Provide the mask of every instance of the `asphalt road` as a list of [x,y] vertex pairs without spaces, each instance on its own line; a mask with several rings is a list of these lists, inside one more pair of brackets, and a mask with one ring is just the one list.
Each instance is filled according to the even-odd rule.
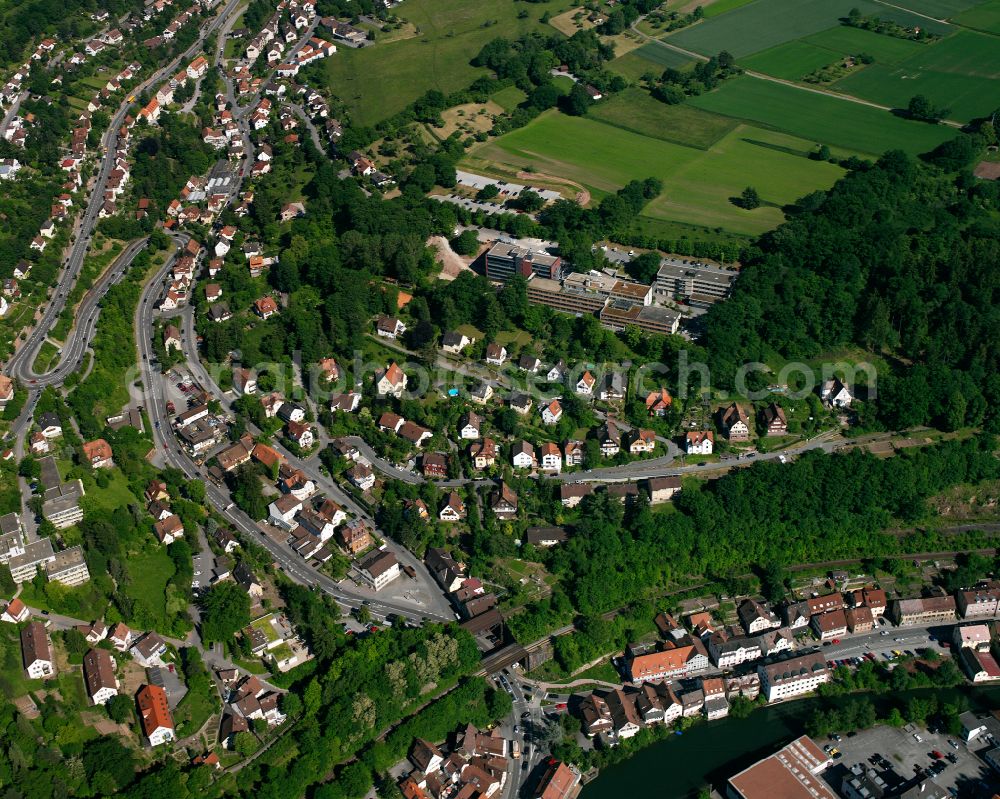
[[[153,367],[152,331],[157,312],[157,301],[172,267],[176,253],[144,288],[136,314],[135,333],[138,344],[144,393],[143,403],[152,425],[151,433],[158,453],[167,464],[181,470],[190,478],[205,482],[207,500],[234,527],[269,551],[282,571],[291,579],[301,584],[319,587],[350,610],[367,601],[373,616],[384,618],[388,613],[419,621],[424,618],[450,622],[454,615],[424,566],[406,549],[397,545],[393,548],[402,565],[412,565],[428,584],[428,595],[433,598],[433,607],[396,599],[381,598],[373,592],[352,586],[348,581],[338,582],[314,568],[288,547],[278,543],[263,532],[256,522],[234,505],[227,491],[208,480],[203,468],[197,466],[184,452],[173,433],[171,421],[165,410],[166,401],[165,382],[158,369]],[[333,499],[360,516],[370,518],[340,487],[286,450],[282,452],[292,464],[301,468]],[[194,350],[193,336],[184,335],[184,343],[189,369],[206,390],[213,392],[228,411],[229,401],[211,381]],[[179,249],[189,240],[185,233],[172,236]]]

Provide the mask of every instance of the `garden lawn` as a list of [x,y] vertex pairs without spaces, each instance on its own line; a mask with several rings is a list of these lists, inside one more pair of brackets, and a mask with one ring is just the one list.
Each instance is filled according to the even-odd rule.
[[739,58],[837,26],[855,6],[865,15],[873,14],[909,26],[918,26],[942,35],[954,29],[945,23],[937,23],[902,9],[876,3],[871,0],[757,0],[750,4],[671,34],[666,40],[673,44],[708,56],[725,50]]
[[988,0],[956,17],[956,21],[969,28],[1000,34],[1000,0]]
[[515,86],[509,86],[499,91],[493,95],[491,99],[506,111],[512,111],[525,100],[527,95],[520,89]]
[[166,586],[176,569],[165,548],[157,545],[128,558],[126,566],[130,579],[127,591],[137,606],[143,608],[156,628],[166,628],[170,625],[164,621],[166,612]]
[[703,149],[707,149],[736,127],[737,123],[730,118],[708,113],[687,104],[669,105],[656,100],[643,90],[632,87],[592,106],[587,116],[617,127],[647,136]]
[[879,155],[889,149],[901,149],[912,154],[927,152],[942,142],[955,137],[958,132],[946,127],[906,120],[881,110],[807,90],[746,76],[725,81],[718,89],[690,100],[691,104],[701,109],[769,126],[810,140],[865,153]]
[[95,481],[87,481],[86,487],[86,494],[81,503],[85,508],[92,508],[109,514],[117,508],[137,504],[138,500],[130,490],[127,478],[117,467],[106,471],[110,481],[106,487],[99,487]]
[[[358,49],[342,48],[325,63],[327,85],[347,104],[356,123],[371,125],[398,112],[427,91],[433,89],[448,93],[462,89],[487,71],[471,66],[470,61],[486,43],[497,37],[513,39],[526,32],[536,32],[551,35],[554,28],[539,21],[545,12],[555,14],[565,9],[564,3],[551,0],[528,4],[507,0],[408,0],[398,10],[399,16],[417,25],[418,33],[414,37]],[[523,10],[529,15],[519,20],[518,13]]]
[[[705,151],[647,137],[591,119],[571,117],[548,111],[526,126],[470,152],[468,167],[474,171],[533,167],[536,171],[566,177],[583,184],[599,196],[612,192],[631,180],[654,176],[664,181],[664,193],[647,206],[642,216],[700,226],[719,227],[736,234],[753,235],[778,225],[784,218],[777,205],[788,203],[812,191],[829,187],[843,173],[838,167],[805,157],[815,144],[795,137],[750,126],[739,126]],[[752,212],[741,210],[729,201],[748,185],[755,185],[767,205]]]

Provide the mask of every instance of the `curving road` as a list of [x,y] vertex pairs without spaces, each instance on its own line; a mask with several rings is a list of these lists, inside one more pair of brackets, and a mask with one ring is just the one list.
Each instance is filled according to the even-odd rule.
[[[155,356],[152,346],[153,327],[157,314],[157,301],[176,257],[176,252],[145,287],[136,312],[135,333],[140,355],[140,366],[144,393],[143,403],[152,425],[151,431],[157,451],[167,464],[183,471],[188,477],[205,482],[207,499],[230,524],[270,552],[283,572],[295,582],[320,588],[348,608],[353,609],[366,602],[375,615],[397,614],[405,618],[417,620],[453,621],[454,615],[423,563],[402,546],[387,541],[402,565],[412,567],[426,588],[422,593],[430,598],[429,604],[397,597],[383,598],[369,590],[353,586],[347,581],[338,582],[311,566],[290,548],[267,535],[256,522],[233,504],[227,491],[208,480],[203,468],[196,466],[185,453],[173,432],[172,421],[166,412],[166,383],[158,368],[154,368]],[[322,491],[354,514],[372,521],[370,515],[334,482],[310,465],[276,443],[275,448],[294,466],[305,471]],[[215,395],[226,410],[230,410],[231,402],[213,382],[201,363],[195,348],[191,323],[184,325],[183,344],[189,370],[202,387]],[[171,236],[179,250],[190,237],[185,234]]]
[[[78,364],[70,357],[73,352],[82,353],[83,348],[76,344],[82,333],[88,342],[88,335],[78,326],[72,338],[63,349],[62,357],[56,367],[45,375],[35,374],[33,364],[41,347],[64,308],[68,292],[79,276],[104,199],[104,194],[112,171],[119,142],[119,131],[133,104],[126,99],[121,104],[101,139],[103,157],[99,171],[92,184],[86,209],[77,222],[77,228],[73,245],[61,271],[51,299],[42,317],[19,349],[14,353],[4,368],[6,374],[29,384],[47,385],[57,381],[48,377],[60,369],[63,377]],[[198,39],[185,51],[133,89],[129,96],[136,96],[175,73],[179,65],[203,47],[205,38],[225,22],[241,0],[229,0],[225,7],[204,27]],[[89,325],[89,336],[93,334],[93,325]]]

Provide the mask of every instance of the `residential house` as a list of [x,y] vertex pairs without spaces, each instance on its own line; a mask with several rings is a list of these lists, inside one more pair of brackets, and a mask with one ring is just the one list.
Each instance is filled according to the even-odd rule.
[[137,704],[144,735],[151,746],[157,746],[174,740],[174,725],[170,712],[165,689],[157,685],[143,685],[137,694]]
[[381,316],[376,323],[376,332],[378,336],[394,340],[405,332],[407,328],[404,323],[395,317]]
[[659,391],[651,392],[647,395],[645,402],[646,408],[650,416],[663,417],[666,413],[672,404],[672,398],[666,388],[661,388]]
[[621,435],[615,422],[609,417],[598,433],[598,439],[603,457],[614,457],[620,452],[621,444]]
[[108,650],[93,648],[86,653],[82,662],[84,681],[88,695],[93,705],[104,705],[113,697],[118,695],[119,683],[115,674],[115,661]]
[[656,444],[656,436],[655,431],[648,429],[633,430],[630,437],[629,450],[630,454],[646,454],[654,451]]
[[494,440],[487,437],[481,442],[470,445],[469,454],[475,468],[481,470],[494,466],[497,458],[497,447]]
[[583,498],[593,493],[594,489],[592,484],[588,483],[560,483],[560,499],[563,506],[569,508],[573,508],[579,505]]
[[441,521],[450,522],[457,522],[465,518],[466,510],[464,503],[460,496],[456,492],[452,491],[448,493],[443,505],[438,514]]
[[706,430],[686,432],[686,454],[691,455],[709,455],[713,454],[714,448],[714,431]]
[[954,597],[948,596],[939,596],[924,598],[894,600],[890,603],[889,612],[890,617],[897,626],[927,625],[935,623],[949,623],[954,621],[956,614],[956,602]]
[[564,458],[564,462],[567,467],[582,465],[584,457],[584,445],[582,441],[576,440],[568,440],[564,446],[563,452]]
[[646,479],[646,485],[650,499],[650,504],[661,504],[671,500],[675,494],[679,493],[681,489],[681,478],[676,476],[667,476]]
[[874,629],[875,623],[875,617],[870,608],[864,606],[848,608],[846,614],[847,630],[853,634],[857,634],[869,632]]
[[387,366],[385,370],[381,370],[376,373],[376,389],[379,396],[393,396],[399,399],[406,389],[407,383],[407,377],[400,367],[394,362]]
[[788,430],[788,426],[786,416],[783,408],[775,403],[771,403],[762,411],[762,420],[765,427],[767,436],[782,436],[787,434]]
[[495,343],[491,343],[486,347],[485,354],[485,359],[487,364],[495,366],[501,366],[507,360],[508,354],[506,348]]
[[820,397],[823,402],[834,408],[845,408],[850,406],[853,401],[853,396],[847,385],[837,378],[833,378],[824,382],[821,387],[820,392]]
[[541,414],[543,423],[547,425],[552,425],[558,423],[562,416],[563,411],[558,399],[554,399],[542,408]]
[[596,380],[589,370],[584,372],[584,373],[577,382],[574,391],[582,396],[592,396]]
[[480,415],[470,411],[463,415],[459,422],[459,438],[465,440],[475,440],[479,438],[483,420]]
[[110,468],[114,466],[112,449],[106,440],[102,439],[97,439],[91,442],[85,442],[82,447],[84,459],[95,469],[102,468]]
[[744,629],[749,636],[772,629],[780,627],[781,623],[777,616],[768,607],[753,599],[746,599],[737,607],[737,614]]
[[456,331],[449,331],[444,334],[442,340],[442,349],[451,354],[460,354],[464,348],[470,345],[473,340],[463,334]]
[[722,412],[720,419],[722,428],[725,430],[728,440],[733,441],[740,442],[749,440],[750,429],[749,424],[749,418],[746,412],[741,405],[737,403],[733,403]]
[[506,482],[501,482],[499,488],[492,493],[490,499],[490,505],[493,512],[498,518],[505,520],[510,520],[516,518],[518,509],[518,496]]
[[395,554],[387,550],[376,550],[357,563],[357,570],[364,581],[375,591],[379,591],[400,575],[400,567]]
[[823,641],[836,639],[846,634],[848,629],[847,617],[843,609],[836,609],[814,615],[811,619],[811,626],[816,636]]
[[167,651],[167,646],[164,640],[155,632],[148,632],[132,644],[129,650],[137,662],[145,668],[164,665],[162,657]]
[[46,628],[41,622],[33,621],[22,628],[20,633],[21,641],[23,666],[28,679],[42,679],[55,676],[55,664],[51,645]]
[[557,444],[550,442],[543,443],[539,450],[541,467],[543,471],[560,473],[563,460],[562,453]]
[[512,464],[515,468],[532,469],[537,468],[537,461],[533,446],[527,441],[522,440],[512,445],[512,454],[511,458]]

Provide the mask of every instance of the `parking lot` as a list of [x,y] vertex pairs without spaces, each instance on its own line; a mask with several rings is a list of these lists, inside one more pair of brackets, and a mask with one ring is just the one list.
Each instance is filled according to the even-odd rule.
[[[905,729],[882,726],[863,731],[839,741],[823,741],[822,745],[835,747],[842,754],[824,776],[839,793],[844,774],[855,764],[861,763],[876,770],[890,786],[894,793],[914,782],[918,776],[933,777],[936,782],[955,796],[966,797],[991,796],[997,780],[993,770],[971,751],[960,738],[931,732],[925,729],[908,725]],[[944,765],[937,776],[932,775],[931,768],[936,762]],[[981,780],[989,783],[989,788],[980,784]],[[934,757],[934,753],[941,754],[941,758]]]

